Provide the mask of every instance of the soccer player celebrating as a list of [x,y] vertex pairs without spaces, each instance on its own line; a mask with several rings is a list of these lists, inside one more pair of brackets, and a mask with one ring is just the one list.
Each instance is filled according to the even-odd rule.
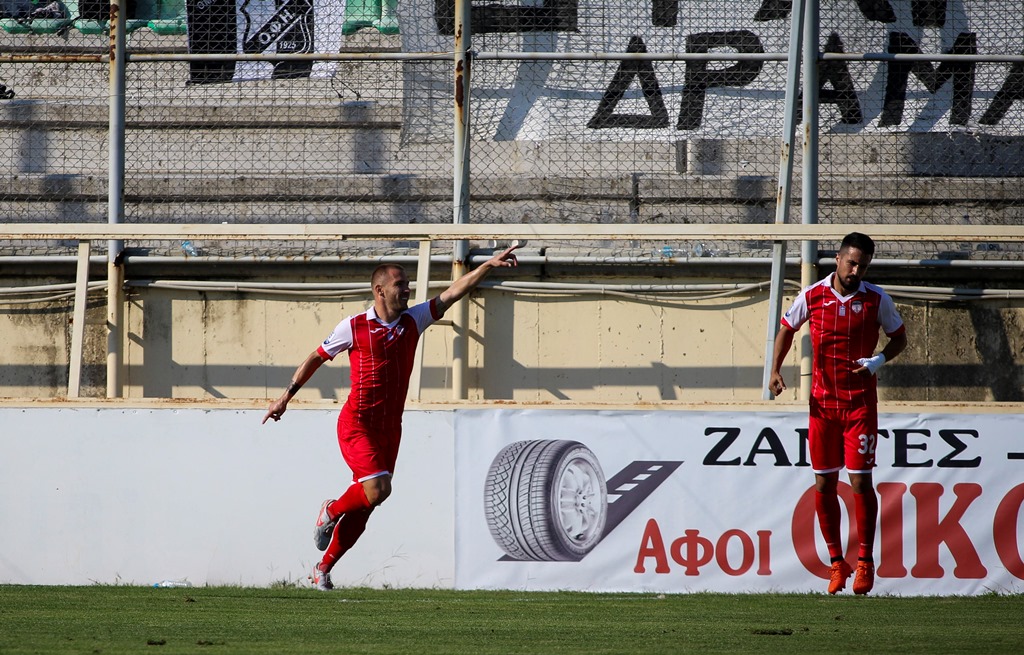
[[[904,324],[890,296],[877,286],[862,280],[874,254],[874,242],[866,235],[852,232],[843,239],[836,258],[836,271],[824,279],[802,290],[783,318],[775,340],[769,390],[777,396],[787,389],[780,370],[798,329],[809,320],[813,351],[813,367],[808,436],[811,463],[815,476],[815,510],[831,561],[829,594],[842,591],[853,570],[844,558],[840,530],[841,513],[837,490],[840,469],[846,466],[854,493],[856,522],[860,542],[853,592],[866,595],[874,585],[873,543],[879,507],[872,480],[877,438],[877,397],[875,372],[905,349],[907,340]],[[879,354],[874,354],[881,328],[889,340]]]
[[410,281],[401,265],[385,264],[377,267],[371,277],[374,306],[363,313],[346,318],[337,325],[327,339],[298,366],[286,391],[271,404],[263,420],[280,420],[290,400],[322,364],[344,351],[349,351],[351,367],[351,390],[338,419],[337,434],[343,458],[353,473],[353,482],[339,498],[324,501],[315,525],[314,540],[318,549],[325,552],[321,561],[314,566],[310,579],[319,590],[333,589],[330,571],[343,554],[351,548],[363,532],[372,511],[389,497],[401,435],[402,417],[417,344],[423,331],[442,316],[447,309],[477,286],[493,268],[517,266],[515,251],[521,244],[515,243],[457,280],[438,296],[425,303],[409,307]]

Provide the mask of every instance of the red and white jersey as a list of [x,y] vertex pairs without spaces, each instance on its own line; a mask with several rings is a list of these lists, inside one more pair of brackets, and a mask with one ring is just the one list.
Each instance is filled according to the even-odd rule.
[[339,323],[318,349],[320,356],[333,360],[340,352],[349,351],[351,387],[348,398],[342,410],[342,418],[373,429],[394,429],[400,426],[417,344],[423,331],[441,317],[436,298],[409,308],[389,325],[381,321],[372,307],[364,313],[348,317]]
[[874,375],[854,375],[852,371],[860,367],[855,360],[873,356],[879,339],[879,328],[890,338],[904,332],[904,324],[890,296],[878,286],[865,282],[852,294],[843,297],[831,286],[834,274],[802,290],[781,321],[784,326],[797,330],[809,320],[813,351],[812,396],[826,408],[844,408],[877,402],[876,379]]

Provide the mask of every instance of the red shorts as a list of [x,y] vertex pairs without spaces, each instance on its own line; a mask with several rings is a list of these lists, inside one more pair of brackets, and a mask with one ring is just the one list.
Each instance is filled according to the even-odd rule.
[[822,474],[838,471],[845,466],[850,473],[869,473],[876,464],[875,453],[877,442],[877,408],[865,406],[834,409],[823,408],[812,397],[810,404],[808,441],[812,468],[815,473]]
[[401,428],[386,430],[370,430],[366,426],[344,420],[339,416],[337,427],[338,442],[343,458],[353,473],[353,480],[359,482],[386,474],[393,475],[397,458],[401,437]]

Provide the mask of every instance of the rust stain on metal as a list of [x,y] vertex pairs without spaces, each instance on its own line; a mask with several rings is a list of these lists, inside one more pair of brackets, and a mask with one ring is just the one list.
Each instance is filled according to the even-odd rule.
[[462,108],[464,105],[465,96],[464,89],[465,80],[464,69],[465,63],[463,60],[459,60],[456,65],[455,86],[455,102],[457,107]]
[[[780,157],[782,162],[788,161],[791,156],[791,143],[787,141],[784,141],[781,146],[780,153]],[[784,197],[784,187],[780,184],[777,191],[776,200],[776,204],[781,204]]]
[[110,61],[112,62],[116,60],[116,51],[117,30],[119,11],[119,6],[114,3],[110,3],[110,22],[109,24],[111,28],[109,31],[109,53]]
[[106,55],[63,55],[41,54],[21,55],[23,54],[6,54],[0,56],[0,62],[7,63],[27,62],[40,63],[100,63],[106,60]]

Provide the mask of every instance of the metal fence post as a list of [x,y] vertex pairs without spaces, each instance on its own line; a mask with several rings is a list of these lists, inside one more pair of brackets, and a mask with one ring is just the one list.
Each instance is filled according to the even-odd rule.
[[[786,97],[779,177],[779,189],[777,194],[775,224],[784,224],[790,211],[793,168],[793,145],[796,129],[796,112],[801,63],[801,55],[804,20],[804,0],[794,0],[791,15],[791,32],[788,62]],[[774,353],[774,341],[779,327],[785,272],[786,241],[773,241],[772,268],[767,325],[767,333],[762,388],[762,399],[767,400],[773,399],[773,394],[768,390]]]
[[[125,86],[126,50],[124,0],[111,0],[110,8],[109,39],[108,193],[108,224],[121,224],[124,212],[125,145],[125,107],[126,95]],[[123,273],[121,257],[124,242],[112,239],[108,244],[107,329],[107,356],[106,360],[107,386],[107,398],[119,398],[122,393],[121,375],[123,332]]]
[[[816,224],[818,220],[818,123],[819,77],[818,73],[819,53],[818,47],[819,17],[819,0],[807,0],[803,42],[803,114],[804,132],[803,137],[802,224]],[[805,324],[800,334],[800,378],[799,395],[802,400],[810,399],[812,368],[812,349],[810,341],[809,327]],[[804,240],[801,247],[801,286],[805,287],[813,283],[817,276],[817,241]]]
[[[471,2],[467,0],[455,0],[454,108],[454,164],[453,223],[464,224],[469,222],[469,186],[470,164],[469,129],[470,122],[471,22]],[[452,320],[454,329],[452,360],[452,400],[461,400],[467,397],[466,372],[468,365],[468,299],[455,304]],[[463,239],[454,243],[452,270],[452,280],[458,279],[467,272],[468,242]]]
[[91,242],[87,240],[79,241],[72,327],[72,337],[69,361],[68,398],[76,398],[80,397],[81,378],[84,344],[84,333],[85,329],[91,248]]

